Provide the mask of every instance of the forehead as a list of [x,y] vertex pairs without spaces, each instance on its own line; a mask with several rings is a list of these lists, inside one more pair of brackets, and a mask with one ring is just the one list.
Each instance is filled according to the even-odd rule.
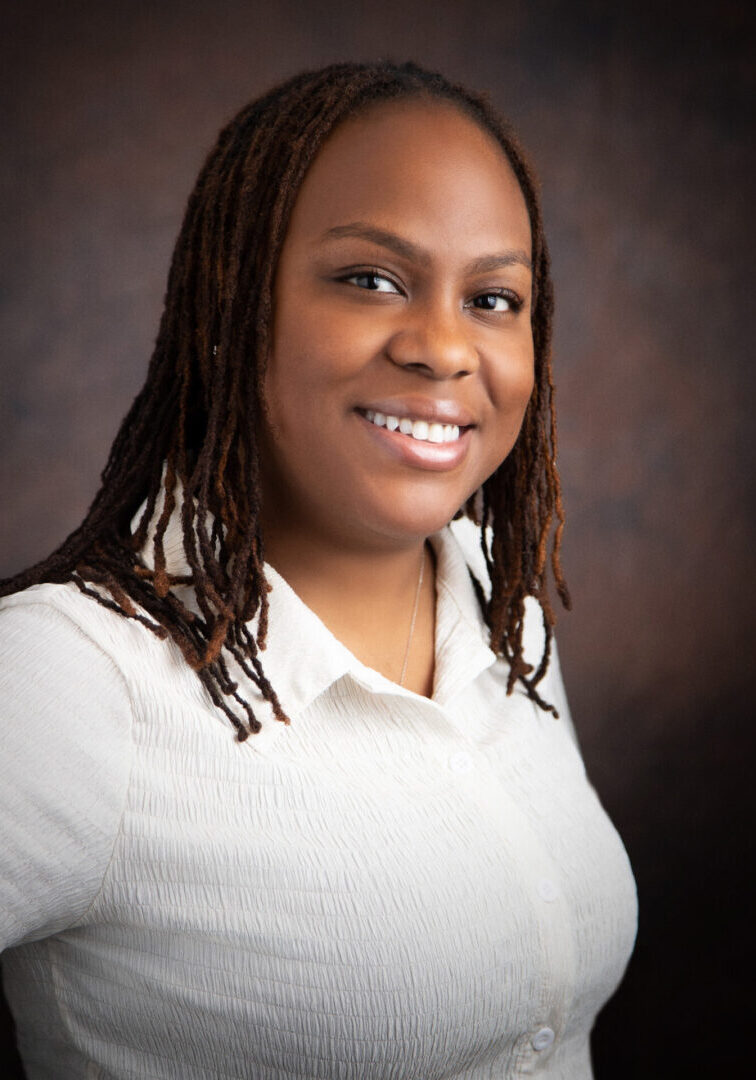
[[530,225],[526,205],[519,184],[500,144],[467,115],[451,103],[419,99],[369,105],[365,111],[343,122],[331,133],[316,157],[304,181],[293,210],[287,242],[311,242],[336,225],[355,220],[365,221],[413,234],[418,241],[474,247],[499,242],[530,249]]

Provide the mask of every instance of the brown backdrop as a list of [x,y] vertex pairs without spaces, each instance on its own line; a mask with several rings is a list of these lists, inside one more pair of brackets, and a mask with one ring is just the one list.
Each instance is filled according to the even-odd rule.
[[120,418],[141,383],[157,324],[170,251],[195,174],[223,119],[275,81],[302,68],[340,59],[413,58],[490,92],[521,132],[541,174],[557,287],[556,363],[559,387],[560,456],[568,513],[565,560],[576,608],[559,626],[566,682],[590,775],[627,845],[638,880],[641,917],[637,949],[625,982],[597,1024],[593,1050],[598,1080],[725,1074],[747,1052],[741,1023],[749,990],[741,957],[751,932],[743,857],[748,839],[745,766],[754,647],[753,514],[749,393],[754,382],[749,336],[753,303],[747,281],[753,246],[746,228],[746,183],[755,173],[747,136],[753,22],[744,3],[630,4],[518,2],[237,0],[116,4],[27,0],[3,16],[5,158],[2,173],[2,348],[0,576],[45,555],[82,518]]

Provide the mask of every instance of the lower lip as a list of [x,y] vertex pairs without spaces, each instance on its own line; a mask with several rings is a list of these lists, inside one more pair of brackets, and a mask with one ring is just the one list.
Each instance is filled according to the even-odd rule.
[[384,427],[379,427],[371,422],[360,412],[356,412],[356,416],[372,435],[376,442],[401,462],[417,468],[433,471],[451,471],[462,463],[468,453],[473,428],[469,427],[463,430],[455,441],[446,443],[436,443],[424,440],[418,440],[397,430],[391,431]]

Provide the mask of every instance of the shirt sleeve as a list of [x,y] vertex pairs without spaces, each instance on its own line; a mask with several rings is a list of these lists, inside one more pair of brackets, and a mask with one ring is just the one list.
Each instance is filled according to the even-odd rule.
[[80,921],[98,893],[111,856],[125,800],[131,760],[131,706],[127,687],[115,663],[76,622],[50,603],[12,597],[12,604],[0,613],[0,724],[3,733],[0,760],[0,949],[48,936]]

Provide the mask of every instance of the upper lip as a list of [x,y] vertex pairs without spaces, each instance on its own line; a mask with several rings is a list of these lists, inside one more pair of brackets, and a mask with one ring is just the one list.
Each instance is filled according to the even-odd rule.
[[462,427],[473,426],[476,422],[472,413],[464,406],[452,400],[409,396],[376,399],[358,407],[363,413],[368,409],[385,415],[424,421],[431,423],[452,424]]

